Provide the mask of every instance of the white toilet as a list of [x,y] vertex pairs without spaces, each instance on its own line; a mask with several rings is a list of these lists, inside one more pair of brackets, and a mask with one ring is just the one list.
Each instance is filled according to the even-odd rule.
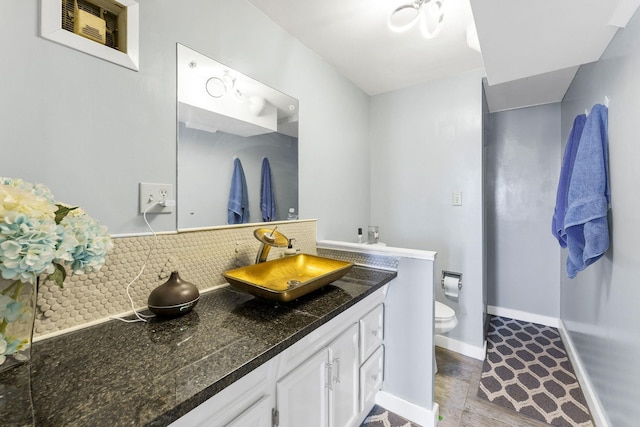
[[442,334],[448,332],[457,326],[458,321],[454,310],[446,305],[438,301],[435,301],[435,311],[434,330],[436,335]]
[[[458,322],[456,315],[454,310],[448,306],[435,300],[435,308],[434,331],[435,335],[439,335],[450,331],[457,326]],[[437,365],[435,355],[435,346],[434,348],[434,374],[437,373]]]

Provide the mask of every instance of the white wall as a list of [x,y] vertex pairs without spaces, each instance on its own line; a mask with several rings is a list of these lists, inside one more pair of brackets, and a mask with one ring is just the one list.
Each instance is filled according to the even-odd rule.
[[640,179],[640,145],[638,141],[638,114],[640,107],[640,14],[636,12],[626,28],[619,31],[599,61],[580,68],[562,103],[562,138],[566,142],[574,117],[597,103],[602,103],[605,95],[609,97],[609,160],[611,193],[610,230],[610,248],[602,258],[572,279],[568,279],[564,267],[566,252],[562,253],[561,316],[603,406],[611,426],[620,427],[636,426],[640,417],[640,365],[637,361],[640,357],[640,311],[638,307],[640,300],[640,258],[637,253],[640,242],[640,200],[638,186]]
[[[0,160],[1,174],[47,184],[61,201],[80,205],[106,225],[112,233],[147,232],[138,210],[138,182],[176,183],[176,42],[182,43],[300,100],[300,213],[303,218],[318,218],[318,235],[338,239],[353,238],[355,227],[368,221],[369,195],[368,97],[320,58],[244,0],[140,0],[140,72],[135,72],[39,37],[39,0],[3,0],[0,6],[0,36],[4,40],[0,90],[1,144],[3,154]],[[175,230],[175,215],[159,215],[151,220],[156,230]]]
[[556,103],[491,114],[486,166],[487,184],[486,192],[487,214],[487,241],[488,305],[558,318],[560,307],[559,265],[560,247],[551,232],[551,219],[553,215],[561,159],[560,114],[560,104]]
[[[439,285],[442,269],[463,273],[463,287],[458,301],[445,299],[441,287],[436,285],[436,299],[444,301],[456,310],[460,325],[447,336],[477,347],[483,346],[482,317],[482,197],[482,71],[476,71],[371,97],[371,224],[380,225],[380,240],[392,246],[438,251],[435,268],[436,281]],[[453,191],[462,191],[462,206],[452,206]]]

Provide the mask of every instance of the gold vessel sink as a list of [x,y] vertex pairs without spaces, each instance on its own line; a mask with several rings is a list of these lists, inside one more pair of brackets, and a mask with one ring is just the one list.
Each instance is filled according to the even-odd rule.
[[273,260],[226,271],[222,274],[228,282],[236,288],[261,298],[283,302],[290,301],[320,288],[344,276],[353,267],[352,263],[306,254],[292,256]]

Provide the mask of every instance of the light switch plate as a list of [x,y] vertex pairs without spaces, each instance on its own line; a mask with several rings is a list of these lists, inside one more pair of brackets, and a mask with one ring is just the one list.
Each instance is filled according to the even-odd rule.
[[462,204],[462,192],[453,192],[452,197],[452,206],[461,206]]

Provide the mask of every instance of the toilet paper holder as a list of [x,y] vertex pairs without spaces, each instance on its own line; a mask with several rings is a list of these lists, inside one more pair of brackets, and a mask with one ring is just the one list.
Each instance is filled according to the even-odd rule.
[[461,290],[462,286],[462,273],[454,272],[443,270],[442,269],[441,285],[444,289],[445,285],[445,278],[448,277],[455,277],[458,281],[458,289]]

